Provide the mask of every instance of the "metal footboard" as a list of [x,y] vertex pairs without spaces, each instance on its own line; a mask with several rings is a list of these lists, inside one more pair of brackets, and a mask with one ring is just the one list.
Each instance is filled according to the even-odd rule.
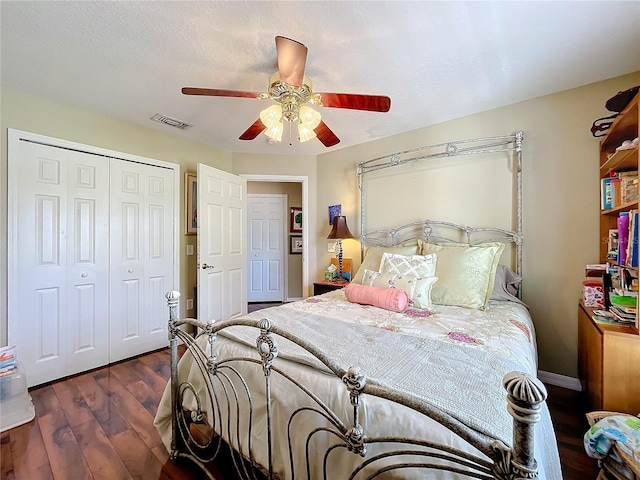
[[[539,380],[521,372],[512,372],[504,377],[509,412],[513,418],[513,448],[508,447],[502,442],[470,429],[448,414],[394,391],[366,381],[365,372],[356,366],[344,369],[303,339],[279,328],[267,319],[258,320],[238,319],[210,324],[191,319],[177,319],[179,292],[172,291],[166,294],[169,308],[169,336],[171,351],[171,399],[172,421],[171,459],[186,458],[198,465],[209,478],[215,478],[208,466],[220,453],[225,444],[231,447],[234,466],[239,478],[291,479],[296,478],[337,480],[330,473],[337,463],[349,466],[349,479],[424,478],[429,471],[439,470],[455,473],[464,478],[493,479],[538,478],[537,464],[534,456],[534,428],[540,417],[541,404],[546,400],[546,390]],[[414,410],[446,427],[484,455],[477,455],[429,440],[427,430],[423,438],[407,438],[400,431],[397,436],[379,435],[374,431],[366,431],[362,424],[363,410],[373,396]],[[338,411],[287,372],[286,361],[278,358],[278,338],[293,342],[309,352],[335,376],[336,388],[342,388],[349,408]],[[256,332],[256,356],[247,357],[218,358],[216,347],[218,334],[233,326],[253,327]],[[286,384],[297,392],[291,399],[305,399],[287,410],[288,418],[283,419],[274,394]],[[179,378],[179,341],[186,347],[182,356],[198,366],[190,372],[203,378]],[[196,340],[180,327],[193,325],[201,332]],[[286,438],[288,452],[277,449]],[[255,390],[256,378],[262,378],[260,391]],[[286,431],[276,426],[287,424]]]

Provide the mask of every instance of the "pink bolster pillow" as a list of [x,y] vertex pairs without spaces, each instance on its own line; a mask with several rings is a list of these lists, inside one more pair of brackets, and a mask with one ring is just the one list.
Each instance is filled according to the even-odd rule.
[[351,283],[344,288],[345,296],[349,302],[367,305],[371,305],[388,310],[396,312],[402,312],[407,308],[409,301],[407,293],[403,290],[392,288],[388,288],[369,286],[353,283]]

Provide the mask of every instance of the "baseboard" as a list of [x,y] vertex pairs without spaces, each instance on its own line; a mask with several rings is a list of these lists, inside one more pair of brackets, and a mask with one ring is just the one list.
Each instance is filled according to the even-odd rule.
[[295,297],[291,298],[288,298],[284,301],[287,303],[303,300],[303,297]]
[[581,382],[576,378],[545,371],[538,371],[538,378],[544,383],[565,388],[576,391],[582,391]]

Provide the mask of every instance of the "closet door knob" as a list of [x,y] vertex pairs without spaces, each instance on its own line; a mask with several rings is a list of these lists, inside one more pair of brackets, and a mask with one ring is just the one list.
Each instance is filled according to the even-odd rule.
[[81,272],[81,277],[84,278],[85,278],[89,275],[88,274],[83,272],[82,274]]
[[133,273],[133,269],[131,268],[130,268],[126,271],[129,273]]

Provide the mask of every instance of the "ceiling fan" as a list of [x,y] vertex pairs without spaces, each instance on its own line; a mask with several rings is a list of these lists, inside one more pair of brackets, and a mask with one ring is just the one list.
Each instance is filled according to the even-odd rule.
[[322,120],[320,113],[308,106],[308,103],[322,107],[342,108],[378,112],[387,112],[390,108],[390,98],[386,96],[338,93],[317,93],[313,91],[311,80],[304,75],[308,48],[300,42],[281,36],[275,36],[276,43],[278,71],[270,75],[268,92],[253,92],[249,91],[187,87],[181,88],[184,95],[194,95],[270,99],[277,103],[262,111],[259,118],[238,138],[242,140],[253,140],[264,131],[267,136],[277,141],[281,141],[284,128],[284,122],[297,123],[299,141],[304,142],[316,137],[328,148],[335,145],[341,141]]

